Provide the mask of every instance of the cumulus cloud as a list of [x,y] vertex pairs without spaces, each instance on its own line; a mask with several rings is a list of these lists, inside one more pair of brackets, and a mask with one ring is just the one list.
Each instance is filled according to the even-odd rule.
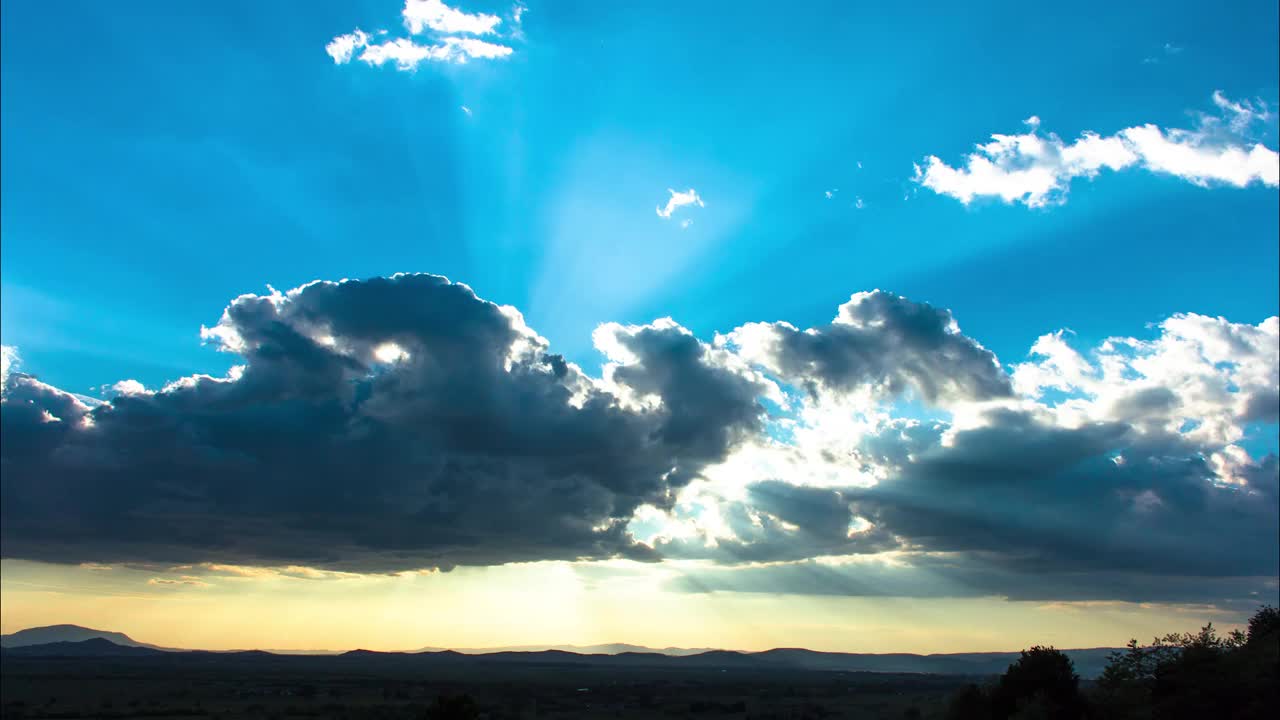
[[15,369],[9,348],[0,414],[0,539],[5,557],[57,562],[160,565],[176,576],[331,578],[335,572],[385,572],[536,560],[622,557],[695,561],[684,589],[754,592],[765,586],[796,592],[1209,602],[1276,585],[1280,460],[1249,440],[1280,422],[1280,317],[1249,325],[1190,313],[1169,316],[1146,337],[1117,337],[1080,349],[1067,331],[1046,334],[1008,371],[978,341],[963,334],[949,311],[880,291],[854,294],[829,323],[802,330],[784,322],[748,323],[706,343],[668,317],[643,325],[603,324],[592,337],[605,362],[598,378],[560,357],[513,309],[482,300],[468,287],[433,275],[398,275],[361,281],[324,282],[235,298],[202,337],[241,362],[224,377],[191,376],[152,391],[124,380],[110,401],[94,405]]
[[821,392],[846,392],[872,385],[883,395],[896,396],[911,388],[930,403],[964,400],[981,400],[1010,394],[1010,384],[992,353],[961,333],[950,312],[878,290],[853,295],[830,324],[802,331],[787,322],[745,324],[720,340],[733,347],[743,358],[807,389],[812,395]]
[[313,283],[285,293],[241,296],[202,334],[222,350],[240,355],[245,365],[226,377],[192,376],[150,394],[122,394],[97,409],[20,372],[10,374],[3,397],[3,545],[6,556],[69,562],[225,563],[385,570],[540,559],[647,555],[625,532],[625,524],[640,503],[667,508],[679,487],[760,427],[759,379],[721,353],[672,323],[602,330],[618,351],[608,373],[608,389],[553,353],[514,310],[480,300],[469,288],[431,275],[401,275],[361,282]]
[[[1159,323],[1155,339],[1112,337],[1091,350],[1076,350],[1062,331],[1041,337],[999,392],[963,394],[951,417],[905,418],[867,402],[866,389],[883,397],[884,380],[812,359],[829,353],[789,350],[779,338],[801,338],[797,330],[767,323],[729,334],[747,337],[763,328],[766,338],[742,353],[786,383],[813,383],[783,436],[740,449],[725,467],[746,489],[731,484],[688,486],[673,510],[644,516],[636,534],[665,555],[743,566],[739,569],[693,570],[681,589],[757,592],[791,591],[848,594],[1000,595],[1017,599],[1118,599],[1138,601],[1257,602],[1260,588],[1275,596],[1276,534],[1280,529],[1280,464],[1274,451],[1255,457],[1242,444],[1252,430],[1273,437],[1280,409],[1280,317],[1252,325],[1182,313]],[[975,366],[984,378],[992,364],[951,361],[930,370],[933,378]],[[878,350],[868,354],[894,367],[912,365],[912,354]],[[833,556],[844,558],[844,566],[798,561]],[[840,388],[841,380],[861,377],[860,393]],[[948,583],[935,578],[943,555]],[[816,343],[823,333],[810,330],[802,343]],[[893,328],[876,313],[870,327]],[[722,476],[719,465],[703,472],[708,479]],[[958,383],[955,387],[984,387],[987,383]]]
[[681,192],[671,189],[668,190],[671,196],[664,207],[657,207],[656,212],[658,216],[664,219],[670,219],[675,211],[681,207],[688,206],[704,207],[703,201],[695,190],[691,188],[685,191]]
[[438,0],[407,0],[402,12],[405,28],[413,35],[429,34],[432,38],[425,42],[419,42],[410,37],[400,37],[377,42],[367,33],[359,29],[334,37],[326,46],[326,51],[336,64],[347,64],[355,58],[373,67],[390,63],[404,71],[414,70],[423,62],[465,63],[473,59],[498,59],[510,56],[515,50],[508,45],[460,35],[491,35],[502,21],[498,16],[481,13],[471,14],[448,6]]
[[916,167],[915,182],[939,194],[951,196],[966,204],[985,196],[1036,207],[1064,202],[1074,178],[1094,178],[1104,169],[1115,171],[1136,167],[1160,174],[1171,175],[1201,186],[1224,185],[1244,187],[1256,182],[1273,188],[1280,183],[1280,155],[1260,143],[1250,143],[1246,134],[1251,125],[1273,117],[1262,103],[1232,102],[1219,91],[1212,97],[1222,116],[1201,115],[1196,129],[1163,129],[1151,124],[1129,127],[1106,137],[1088,130],[1070,144],[1054,134],[1041,135],[1037,116],[1027,119],[1028,132],[1014,135],[994,134],[991,142],[980,145],[961,165],[953,166],[932,155]]

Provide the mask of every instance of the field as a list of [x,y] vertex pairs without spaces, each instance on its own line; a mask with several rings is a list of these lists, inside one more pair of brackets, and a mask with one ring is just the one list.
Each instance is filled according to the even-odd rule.
[[600,668],[542,662],[514,665],[467,661],[424,668],[358,658],[239,655],[169,658],[39,658],[5,657],[0,665],[3,718],[183,718],[187,717],[322,718],[639,718],[668,717],[745,718],[938,718],[947,698],[969,678],[945,676],[809,671],[776,671],[720,669]]

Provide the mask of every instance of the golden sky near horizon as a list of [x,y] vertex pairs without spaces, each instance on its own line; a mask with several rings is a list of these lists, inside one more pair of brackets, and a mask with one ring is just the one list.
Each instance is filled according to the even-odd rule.
[[674,569],[626,562],[581,563],[549,562],[394,575],[343,575],[300,568],[278,569],[208,566],[159,573],[135,568],[53,565],[10,560],[0,563],[0,628],[7,634],[27,627],[64,623],[123,632],[137,640],[164,646],[212,649],[258,648],[410,650],[425,647],[481,648],[502,646],[628,643],[653,647],[710,647],[749,650],[790,647],[853,652],[949,652],[1015,650],[1038,644],[1072,647],[1121,646],[1132,636],[1144,640],[1170,632],[1194,629],[1211,620],[1227,629],[1234,616],[1206,607],[1120,603],[1013,602],[999,598],[873,598],[752,593],[686,593],[664,587]]

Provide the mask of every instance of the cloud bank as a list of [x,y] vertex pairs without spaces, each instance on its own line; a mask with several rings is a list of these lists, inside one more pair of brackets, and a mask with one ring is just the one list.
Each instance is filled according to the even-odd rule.
[[990,197],[1035,208],[1065,202],[1072,181],[1077,178],[1095,178],[1103,169],[1114,171],[1135,168],[1176,177],[1203,187],[1219,185],[1244,187],[1256,182],[1272,188],[1280,184],[1280,154],[1258,142],[1249,142],[1249,128],[1274,117],[1262,102],[1230,101],[1219,91],[1212,96],[1220,116],[1200,115],[1196,129],[1162,129],[1152,124],[1134,126],[1105,137],[1089,130],[1070,144],[1054,134],[1040,135],[1038,118],[1034,116],[1025,121],[1030,131],[1016,135],[992,134],[992,141],[978,146],[959,166],[950,165],[934,155],[915,167],[915,182],[939,194],[950,196],[967,205],[977,198]]
[[1272,442],[1280,415],[1280,317],[1249,325],[1189,313],[1170,316],[1146,338],[1116,337],[1080,350],[1062,330],[1039,338],[1024,361],[1008,367],[961,329],[949,311],[880,291],[853,294],[830,323],[803,330],[784,322],[749,323],[705,342],[669,318],[642,325],[604,324],[592,336],[606,362],[598,378],[563,360],[513,309],[482,300],[468,287],[438,276],[405,274],[361,281],[315,282],[288,291],[236,297],[203,337],[242,362],[224,377],[192,376],[155,389],[127,380],[112,385],[110,401],[92,405],[20,371],[7,347],[0,414],[0,536],[4,557],[68,563],[298,567],[334,572],[382,572],[553,559],[679,559],[693,564],[676,588],[690,591],[793,592],[1240,603],[1275,594],[1280,468]]

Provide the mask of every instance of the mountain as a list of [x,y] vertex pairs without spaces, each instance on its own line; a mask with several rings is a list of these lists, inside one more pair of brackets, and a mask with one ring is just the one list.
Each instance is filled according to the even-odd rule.
[[[538,646],[480,649],[450,649],[426,648],[410,652],[386,652],[354,650],[343,653],[291,650],[220,652],[174,650],[136,642],[123,633],[95,630],[72,625],[60,625],[23,630],[0,638],[6,656],[119,656],[142,657],[162,654],[169,658],[222,656],[226,662],[265,659],[283,662],[311,657],[319,661],[326,657],[343,662],[370,662],[410,667],[445,664],[456,665],[477,664],[583,666],[615,668],[650,667],[726,670],[787,670],[954,675],[992,675],[1001,673],[1020,656],[1018,652],[957,653],[922,655],[906,653],[880,654],[825,652],[796,648],[780,648],[759,652],[667,648],[660,650],[625,644]],[[1114,648],[1064,649],[1073,662],[1079,675],[1086,678],[1099,676]]]
[[31,657],[148,657],[171,654],[166,651],[134,645],[129,646],[116,644],[106,638],[97,637],[79,641],[59,641],[48,643],[6,647],[2,650],[6,656]]
[[118,646],[148,648],[160,650],[167,649],[136,641],[123,633],[93,629],[69,624],[47,626],[30,628],[5,635],[0,635],[0,647],[9,648],[57,643],[75,643],[93,639],[104,639]]
[[508,646],[481,648],[454,648],[424,647],[410,652],[437,652],[447,649],[457,653],[469,655],[484,655],[505,652],[529,652],[560,651],[586,655],[614,655],[626,653],[658,654],[672,656],[684,656],[701,654],[712,651],[712,648],[682,648],[670,647],[658,649],[623,643],[612,643],[592,645],[542,645]]
[[[620,670],[630,668],[660,668],[670,670],[724,671],[801,671],[929,675],[977,676],[1001,674],[1020,654],[1011,652],[944,654],[929,655],[829,653],[795,648],[784,648],[752,653],[718,650],[680,656],[651,652],[624,652],[613,654],[583,654],[560,650],[514,651],[469,654],[448,650],[411,653],[356,650],[329,656],[276,654],[259,651],[225,652],[195,651],[168,651],[145,647],[118,645],[102,637],[75,642],[61,641],[44,644],[7,647],[1,651],[6,658],[34,657],[61,658],[105,657],[136,658],[145,661],[162,657],[166,664],[190,662],[251,664],[265,662],[288,666],[304,663],[313,668],[315,663],[400,668],[413,671],[431,667],[471,667],[516,666],[571,667]],[[1065,650],[1082,678],[1096,677],[1104,667],[1111,648]]]

